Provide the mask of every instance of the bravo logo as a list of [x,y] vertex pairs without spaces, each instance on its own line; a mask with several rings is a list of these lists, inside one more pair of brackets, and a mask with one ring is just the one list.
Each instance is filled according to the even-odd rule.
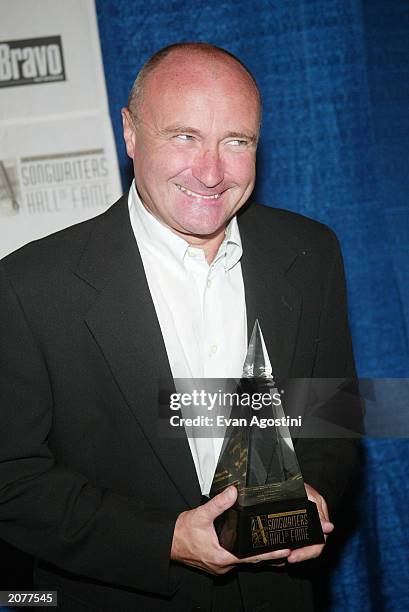
[[60,36],[0,42],[0,87],[8,87],[13,86],[44,83],[65,80],[64,61]]

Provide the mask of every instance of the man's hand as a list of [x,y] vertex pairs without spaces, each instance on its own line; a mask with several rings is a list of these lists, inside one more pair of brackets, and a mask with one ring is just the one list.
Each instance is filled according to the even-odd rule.
[[[305,484],[308,499],[316,503],[322,529],[326,540],[329,533],[333,532],[334,526],[329,520],[328,508],[324,498],[311,486],[307,484]],[[294,563],[318,557],[321,554],[325,544],[315,545],[307,546],[293,550],[287,558],[288,563]]]
[[227,573],[236,565],[242,563],[257,563],[263,561],[274,560],[288,557],[291,550],[287,549],[261,554],[250,558],[239,559],[220,546],[213,523],[216,518],[233,505],[237,497],[237,489],[233,485],[205,504],[189,511],[182,512],[176,521],[171,551],[171,559],[178,562],[204,570],[212,575],[221,575]]

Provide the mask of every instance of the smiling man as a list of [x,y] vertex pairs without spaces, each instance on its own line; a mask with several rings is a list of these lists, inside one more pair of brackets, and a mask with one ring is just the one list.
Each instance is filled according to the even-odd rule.
[[210,264],[222,241],[227,223],[248,199],[254,187],[256,150],[259,133],[261,107],[257,86],[247,70],[230,55],[204,45],[174,48],[163,52],[144,70],[134,86],[128,109],[123,109],[124,133],[128,155],[133,159],[136,184],[143,204],[158,220],[190,243],[204,249]]
[[[103,215],[32,244],[5,259],[0,266],[2,366],[6,426],[0,441],[0,537],[36,557],[35,586],[60,590],[60,610],[172,610],[177,611],[312,610],[311,586],[303,572],[303,561],[320,555],[324,546],[278,551],[240,560],[219,546],[213,520],[234,503],[237,493],[234,486],[206,503],[222,443],[219,438],[169,439],[158,435],[157,404],[160,381],[176,378],[240,378],[250,329],[259,318],[276,377],[350,377],[355,371],[348,327],[342,262],[335,236],[325,226],[288,212],[246,204],[253,189],[261,110],[260,94],[253,77],[235,56],[211,45],[186,43],[162,49],[142,68],[131,91],[128,107],[122,111],[127,152],[133,160],[135,179],[129,193]],[[309,498],[316,502],[325,534],[333,530],[329,515],[340,499],[356,460],[356,446],[348,441],[298,440],[297,450]]]

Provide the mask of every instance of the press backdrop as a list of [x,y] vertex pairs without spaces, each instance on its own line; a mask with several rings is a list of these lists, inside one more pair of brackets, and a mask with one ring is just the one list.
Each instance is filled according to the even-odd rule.
[[[205,3],[185,0],[96,0],[99,27],[111,114],[115,131],[124,189],[129,186],[130,168],[121,139],[119,108],[123,106],[136,73],[146,59],[160,47],[179,41],[202,40],[221,46],[238,55],[256,75],[264,100],[264,116],[258,164],[257,201],[299,212],[331,225],[340,238],[345,258],[349,294],[350,316],[358,370],[361,377],[409,377],[409,200],[409,3],[405,0],[209,0]],[[406,439],[366,439],[364,446],[364,478],[350,491],[322,564],[324,572],[332,567],[330,593],[320,586],[322,607],[334,611],[409,611],[408,502],[409,443]]]

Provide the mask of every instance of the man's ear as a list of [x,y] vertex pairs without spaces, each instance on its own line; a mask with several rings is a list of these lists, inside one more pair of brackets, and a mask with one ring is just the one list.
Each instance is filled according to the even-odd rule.
[[135,129],[131,115],[129,109],[125,107],[121,109],[122,118],[123,122],[123,136],[126,144],[126,148],[128,156],[133,160],[135,153]]

